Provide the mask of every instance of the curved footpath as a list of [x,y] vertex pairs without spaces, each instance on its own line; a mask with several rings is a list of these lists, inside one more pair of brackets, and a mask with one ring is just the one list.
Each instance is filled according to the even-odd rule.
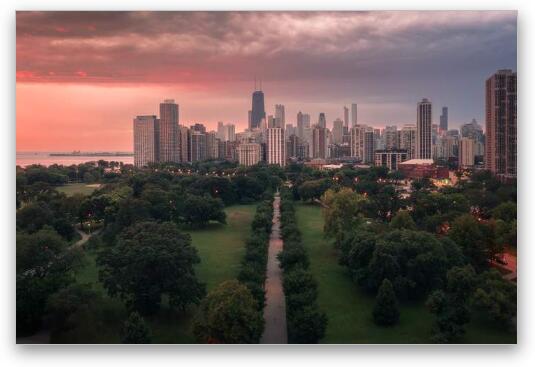
[[285,298],[282,283],[282,270],[279,265],[277,257],[278,253],[282,250],[283,242],[280,235],[280,195],[276,193],[273,204],[273,221],[272,230],[269,242],[267,270],[265,287],[266,295],[266,305],[264,309],[265,330],[260,342],[262,344],[287,344],[287,334]]

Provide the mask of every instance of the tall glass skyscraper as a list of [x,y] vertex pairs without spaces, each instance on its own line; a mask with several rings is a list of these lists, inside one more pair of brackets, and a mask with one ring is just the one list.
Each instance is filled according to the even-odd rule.
[[261,122],[266,116],[265,112],[264,99],[264,93],[259,90],[253,92],[252,97],[252,105],[250,125],[249,128],[252,129],[259,128]]
[[159,157],[161,162],[179,162],[179,143],[177,130],[178,130],[179,113],[177,105],[173,99],[168,99],[160,104],[160,118],[159,141]]

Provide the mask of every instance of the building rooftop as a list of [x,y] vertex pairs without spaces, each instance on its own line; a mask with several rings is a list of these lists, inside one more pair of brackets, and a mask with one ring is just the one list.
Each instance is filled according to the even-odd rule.
[[431,165],[435,162],[431,159],[412,159],[410,160],[405,161],[398,163],[401,165]]

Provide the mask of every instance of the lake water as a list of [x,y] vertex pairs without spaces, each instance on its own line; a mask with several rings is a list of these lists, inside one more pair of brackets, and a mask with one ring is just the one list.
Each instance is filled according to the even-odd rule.
[[126,164],[133,164],[134,158],[133,156],[115,156],[111,155],[101,156],[93,156],[95,155],[87,156],[82,155],[70,156],[50,156],[50,152],[16,152],[16,165],[19,165],[23,167],[34,164],[38,164],[48,166],[55,164],[64,165],[68,166],[69,165],[101,160],[122,162]]

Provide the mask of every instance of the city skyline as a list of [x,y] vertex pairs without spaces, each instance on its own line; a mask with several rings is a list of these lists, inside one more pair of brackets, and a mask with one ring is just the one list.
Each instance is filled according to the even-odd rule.
[[[17,12],[17,151],[82,150],[130,150],[132,146],[132,119],[137,115],[155,115],[158,111],[153,108],[165,98],[173,98],[180,107],[180,123],[187,126],[202,122],[210,130],[216,130],[218,121],[235,124],[238,132],[247,127],[255,76],[262,78],[266,115],[275,115],[275,104],[285,105],[285,121],[296,126],[298,110],[308,114],[316,122],[320,112],[325,112],[328,128],[336,118],[345,119],[343,108],[358,103],[358,122],[373,127],[416,123],[415,102],[427,97],[434,105],[432,124],[438,124],[441,106],[449,106],[449,128],[457,128],[475,118],[482,125],[484,121],[484,80],[498,69],[510,68],[516,71],[516,12],[449,12],[406,12],[296,13],[266,12],[238,13],[190,13],[187,20],[181,12],[139,13]],[[288,26],[288,30],[265,31],[252,27],[255,21],[269,21],[272,17]],[[413,32],[423,35],[419,42],[414,41]],[[128,68],[120,61],[128,56]]]

